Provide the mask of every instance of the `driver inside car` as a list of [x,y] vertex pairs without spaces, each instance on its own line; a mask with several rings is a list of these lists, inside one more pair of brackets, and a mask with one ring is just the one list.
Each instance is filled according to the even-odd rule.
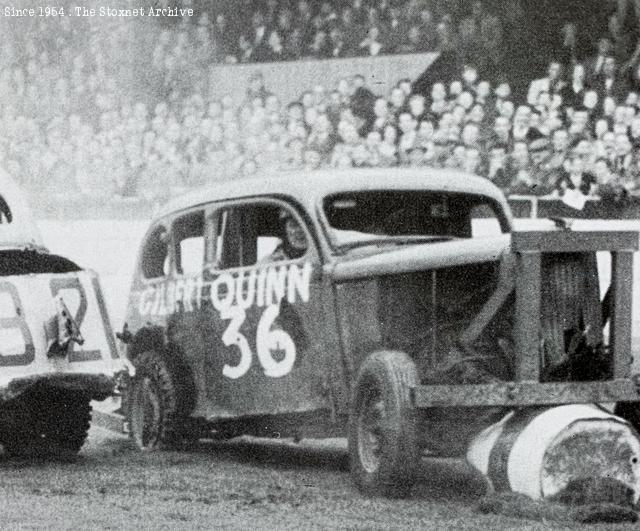
[[264,263],[286,260],[290,260],[300,258],[306,253],[307,247],[307,241],[305,233],[303,229],[294,217],[287,211],[281,209],[280,218],[282,233],[282,240],[270,255],[265,257],[262,261]]

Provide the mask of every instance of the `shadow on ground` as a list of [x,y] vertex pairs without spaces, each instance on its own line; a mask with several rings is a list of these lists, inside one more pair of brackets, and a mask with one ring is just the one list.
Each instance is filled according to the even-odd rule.
[[[262,468],[270,468],[279,470],[300,469],[318,469],[345,472],[345,481],[349,481],[349,460],[345,440],[335,439],[319,441],[304,441],[299,444],[284,440],[276,440],[243,438],[238,440],[223,442],[202,441],[186,451],[196,454],[211,454],[212,458],[222,459],[251,465]],[[417,484],[413,491],[413,496],[448,500],[483,496],[487,490],[487,484],[484,477],[460,459],[425,458],[421,461]]]

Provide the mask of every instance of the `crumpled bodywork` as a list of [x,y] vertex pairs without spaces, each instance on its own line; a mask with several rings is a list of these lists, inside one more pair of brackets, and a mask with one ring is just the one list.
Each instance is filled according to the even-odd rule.
[[[0,386],[0,401],[14,398],[35,386],[44,385],[55,388],[80,391],[94,399],[103,399],[113,391],[113,375],[122,368],[113,337],[97,275],[92,271],[77,270],[72,272],[11,275],[0,277]],[[66,341],[66,337],[58,337],[60,331],[65,332],[59,325],[61,303],[68,320],[82,336],[83,341]],[[51,264],[58,264],[60,269],[79,269],[71,262],[58,257],[42,258],[41,264],[51,259]],[[55,355],[51,355],[51,344],[63,345]]]

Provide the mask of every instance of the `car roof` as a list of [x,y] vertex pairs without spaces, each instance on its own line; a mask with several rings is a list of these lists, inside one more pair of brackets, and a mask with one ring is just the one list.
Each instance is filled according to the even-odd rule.
[[7,223],[6,217],[0,225],[0,248],[43,247],[43,240],[34,218],[32,211],[23,192],[15,182],[4,170],[0,169],[0,196],[10,211],[11,221]]
[[156,218],[160,218],[199,205],[223,200],[265,196],[285,196],[297,201],[309,209],[313,209],[319,199],[331,194],[345,192],[384,190],[411,190],[440,191],[456,193],[467,193],[488,197],[499,203],[510,219],[509,209],[505,198],[501,191],[487,179],[452,170],[421,168],[378,168],[372,169],[326,170],[282,172],[258,177],[242,178],[220,181],[207,187],[195,190],[171,200],[161,209]]

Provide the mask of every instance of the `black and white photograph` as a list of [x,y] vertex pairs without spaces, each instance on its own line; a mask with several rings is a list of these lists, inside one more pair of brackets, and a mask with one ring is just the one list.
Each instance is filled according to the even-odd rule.
[[637,529],[640,513],[640,88],[640,0],[0,0],[0,525],[1,529],[104,530],[110,529],[405,530]]

